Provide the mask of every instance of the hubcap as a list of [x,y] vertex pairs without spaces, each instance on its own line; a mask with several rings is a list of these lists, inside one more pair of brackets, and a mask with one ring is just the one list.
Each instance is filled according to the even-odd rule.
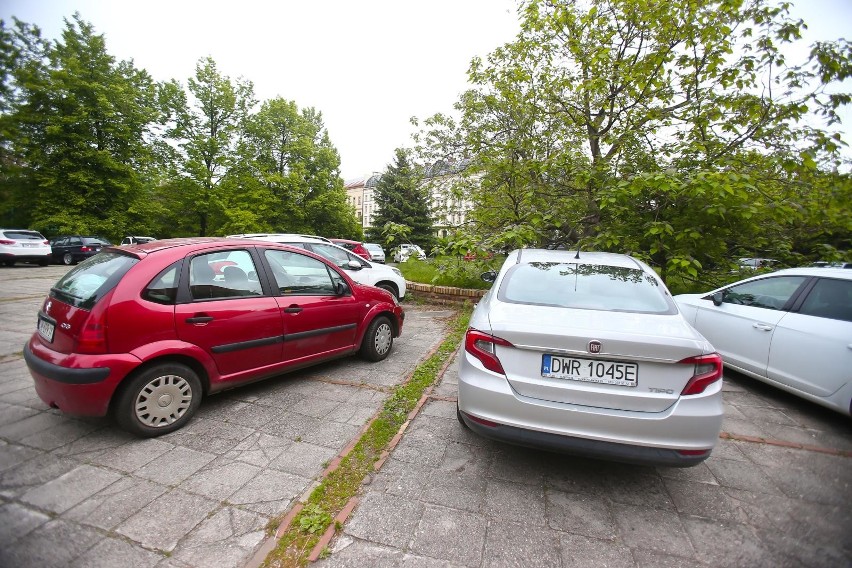
[[392,333],[390,325],[384,323],[377,327],[374,343],[377,353],[381,355],[387,352],[391,345],[392,337]]
[[157,428],[169,425],[180,419],[187,412],[192,400],[192,390],[188,382],[182,377],[175,375],[163,375],[152,380],[142,388],[136,398],[135,405],[135,413],[138,420],[144,425]]

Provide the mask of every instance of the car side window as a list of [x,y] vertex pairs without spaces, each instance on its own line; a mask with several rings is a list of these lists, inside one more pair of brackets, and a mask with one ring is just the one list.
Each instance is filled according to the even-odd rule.
[[820,278],[811,290],[799,309],[799,313],[807,315],[852,322],[852,281],[830,279],[826,278]]
[[169,305],[170,304],[175,304],[177,296],[178,280],[182,261],[178,261],[164,270],[156,277],[151,282],[142,292],[142,297],[147,300],[157,303]]
[[266,249],[264,254],[272,272],[280,293],[287,295],[335,295],[335,283],[330,270],[325,263],[306,255],[282,250]]
[[337,266],[344,266],[352,259],[350,253],[337,247],[322,244],[312,243],[310,246],[312,251],[326,258],[331,261]]
[[734,304],[776,310],[780,310],[808,277],[802,276],[777,276],[748,282],[730,287],[723,292],[723,303]]
[[196,256],[192,260],[190,266],[190,289],[193,300],[234,298],[258,296],[262,295],[262,289],[258,280],[255,266],[248,251],[244,250],[220,252]]

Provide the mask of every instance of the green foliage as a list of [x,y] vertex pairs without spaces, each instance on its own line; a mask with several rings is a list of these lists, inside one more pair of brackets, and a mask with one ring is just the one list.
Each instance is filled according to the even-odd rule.
[[[717,267],[728,266],[734,256],[770,256],[781,259],[813,254],[824,243],[843,248],[849,240],[848,208],[834,197],[849,175],[825,173],[842,165],[837,151],[845,145],[838,133],[819,128],[804,118],[818,114],[829,128],[838,121],[837,109],[852,98],[830,85],[852,74],[852,49],[847,41],[816,44],[808,64],[787,63],[783,46],[799,39],[803,23],[789,18],[786,5],[777,6],[764,0],[647,2],[640,0],[592,0],[583,3],[528,0],[521,5],[522,27],[516,40],[471,63],[469,76],[474,87],[457,101],[458,120],[439,114],[427,119],[417,141],[422,160],[468,160],[467,181],[478,180],[469,196],[475,205],[467,230],[473,242],[496,249],[560,244],[632,252],[658,265],[664,277],[683,276],[695,279]],[[819,215],[832,219],[828,232],[820,229]],[[796,237],[803,232],[817,239],[807,242]]]

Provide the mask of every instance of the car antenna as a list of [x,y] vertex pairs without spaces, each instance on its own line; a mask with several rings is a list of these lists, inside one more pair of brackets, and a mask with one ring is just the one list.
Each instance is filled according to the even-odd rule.
[[580,247],[578,246],[574,259],[576,260],[580,260]]

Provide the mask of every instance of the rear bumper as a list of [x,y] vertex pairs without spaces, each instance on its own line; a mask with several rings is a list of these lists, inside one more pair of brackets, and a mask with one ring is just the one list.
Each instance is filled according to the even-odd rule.
[[6,261],[27,262],[36,263],[48,261],[51,257],[51,253],[49,251],[46,253],[32,253],[20,254],[0,253],[0,261]]
[[475,432],[485,437],[515,444],[610,460],[655,465],[682,467],[695,465],[706,459],[717,442],[723,415],[721,380],[700,395],[682,397],[663,412],[641,412],[606,409],[534,399],[516,394],[505,378],[485,370],[466,353],[462,352],[459,358],[459,385],[458,402],[464,421]]
[[60,356],[41,345],[38,339],[32,338],[24,347],[24,358],[34,382],[36,391],[41,400],[50,406],[71,415],[86,416],[103,416],[107,414],[112,396],[122,380],[140,364],[139,358],[126,354],[96,355],[70,355]]

